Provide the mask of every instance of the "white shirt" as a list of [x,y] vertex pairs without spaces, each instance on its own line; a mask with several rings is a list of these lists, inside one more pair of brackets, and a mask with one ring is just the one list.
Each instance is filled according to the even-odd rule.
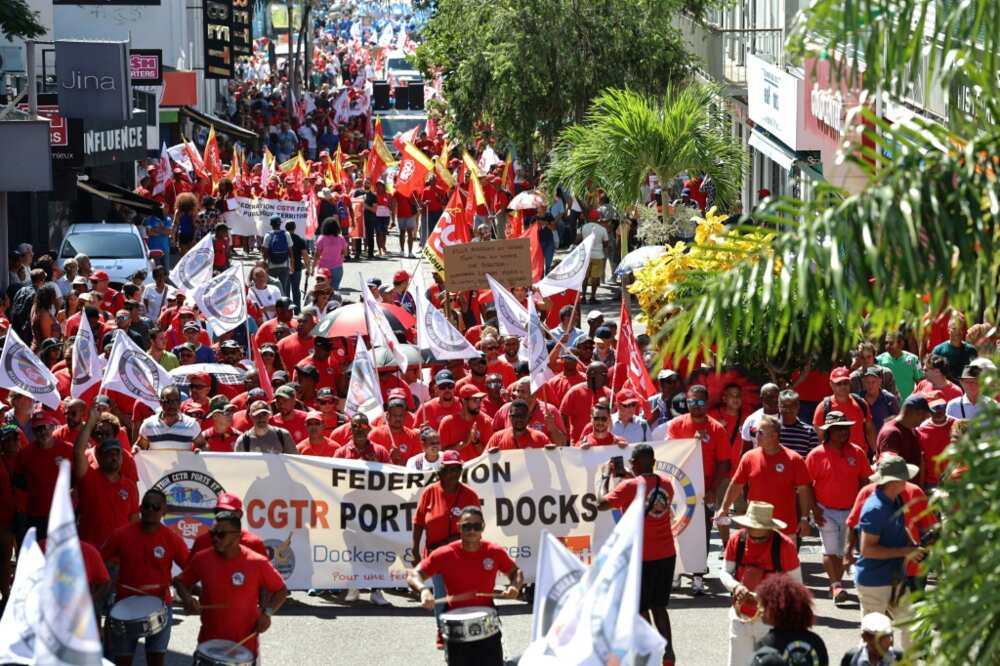
[[155,283],[144,286],[142,295],[142,299],[145,304],[146,310],[146,316],[155,321],[158,318],[169,289],[165,283],[162,293],[158,291]]
[[202,432],[199,423],[193,418],[180,412],[177,421],[172,425],[168,425],[161,420],[161,413],[157,413],[145,419],[139,428],[139,435],[147,440],[150,450],[182,450],[191,451],[194,439]]
[[590,260],[600,260],[605,258],[604,251],[604,244],[610,240],[607,231],[603,226],[596,222],[589,222],[583,226],[581,233],[583,238],[585,238],[592,233],[594,234],[594,242],[591,249]]
[[407,460],[406,465],[407,469],[414,469],[420,471],[437,471],[441,465],[440,453],[438,460],[431,462],[426,462],[424,453],[420,453]]
[[64,298],[72,290],[72,286],[70,281],[64,275],[54,281],[55,286],[56,286]]
[[747,441],[756,442],[756,427],[762,416],[764,415],[763,408],[758,408],[745,419],[741,427],[740,432],[742,439]]
[[966,395],[962,395],[949,401],[946,407],[946,414],[951,417],[958,419],[970,419],[976,416],[986,403],[994,403],[993,399],[983,395],[979,396],[976,403],[973,405]]
[[254,284],[249,287],[249,299],[264,311],[265,319],[273,318],[276,301],[282,296],[279,288],[269,284],[264,288],[259,290]]

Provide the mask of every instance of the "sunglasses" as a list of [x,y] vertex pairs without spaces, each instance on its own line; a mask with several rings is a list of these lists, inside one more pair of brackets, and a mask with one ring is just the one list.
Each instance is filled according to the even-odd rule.
[[701,399],[688,399],[686,402],[688,406],[693,406],[697,407],[704,406],[707,404],[705,400]]
[[155,504],[147,502],[143,502],[140,506],[141,510],[152,511],[158,511],[162,509],[164,505],[160,503]]
[[466,532],[481,532],[484,528],[484,524],[479,522],[475,523],[464,523],[459,525],[461,531]]
[[212,539],[223,539],[226,535],[231,534],[235,534],[239,533],[233,530],[227,530],[213,529],[208,531]]
[[605,416],[592,416],[592,420],[597,421],[607,421],[609,417]]
[[160,404],[168,405],[173,404],[180,404],[181,400],[178,398],[171,398],[169,399],[162,399],[160,400]]
[[335,401],[331,399],[321,399],[317,401],[317,404],[322,405],[330,405],[334,404]]

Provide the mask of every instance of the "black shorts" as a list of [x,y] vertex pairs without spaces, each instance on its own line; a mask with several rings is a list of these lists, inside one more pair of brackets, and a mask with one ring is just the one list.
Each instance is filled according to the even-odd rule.
[[486,639],[469,642],[447,642],[445,651],[446,663],[449,666],[503,666],[504,662],[501,633],[498,633]]
[[194,239],[194,233],[186,233],[178,232],[177,237],[178,243],[186,245],[192,243]]
[[671,596],[676,560],[676,555],[671,557],[643,562],[641,573],[640,612],[644,612],[653,608],[667,607]]

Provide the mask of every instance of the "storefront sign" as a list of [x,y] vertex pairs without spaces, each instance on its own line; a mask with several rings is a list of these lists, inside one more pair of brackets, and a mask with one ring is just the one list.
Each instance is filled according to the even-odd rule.
[[147,157],[147,129],[145,112],[136,112],[130,120],[124,124],[91,122],[85,122],[83,136],[84,166],[93,167],[139,160]]
[[234,77],[235,71],[235,57],[233,51],[233,0],[204,0],[204,75],[206,79],[230,79]]
[[837,91],[821,90],[818,84],[814,84],[810,96],[811,112],[817,121],[839,134],[845,129],[846,111],[841,94]]
[[794,151],[820,148],[809,137],[805,130],[805,108],[808,98],[803,85],[803,80],[764,60],[750,54],[747,59],[748,107],[750,119]]
[[162,64],[162,49],[131,49],[129,54],[130,76],[132,84],[153,86],[162,84],[163,79]]
[[233,0],[233,20],[232,43],[232,51],[235,56],[251,56],[253,51],[252,34],[253,12],[254,0]]
[[[80,166],[82,162],[82,145],[83,121],[76,119],[69,119],[60,114],[57,95],[50,93],[40,93],[38,97],[38,107],[37,114],[48,119],[50,126],[49,133],[51,154],[54,167],[65,167]],[[17,105],[18,110],[28,111],[28,104],[24,102]]]
[[131,84],[129,72],[128,42],[61,40],[56,40],[55,45],[59,109],[65,117],[121,123],[129,119],[131,112]]

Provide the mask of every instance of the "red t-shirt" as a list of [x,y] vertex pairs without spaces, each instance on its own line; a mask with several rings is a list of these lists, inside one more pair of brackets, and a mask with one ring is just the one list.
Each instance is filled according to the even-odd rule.
[[484,375],[480,377],[470,373],[456,382],[455,389],[456,396],[464,385],[472,385],[479,391],[483,393],[487,393],[486,380]]
[[[770,539],[762,543],[755,543],[747,533],[745,541],[745,546],[743,555],[734,575],[737,581],[742,581],[746,567],[751,566],[759,568],[769,573],[774,573],[774,564],[772,554],[772,544]],[[786,573],[800,567],[795,541],[784,535],[772,532],[772,538],[781,538],[781,545],[779,551],[779,558],[782,571]],[[739,529],[731,533],[726,545],[723,559],[727,562],[736,562],[736,557],[740,535],[748,531],[744,529]]]
[[334,454],[335,458],[362,460],[391,464],[391,460],[387,448],[370,442],[370,451],[363,455],[356,447],[352,440],[348,443],[338,448]]
[[[297,368],[309,365],[313,365],[319,373],[319,378],[316,384],[316,390],[324,388],[329,388],[335,391],[340,372],[339,363],[334,360],[332,356],[322,360],[310,356],[299,362]],[[296,372],[296,381],[298,381],[297,376]]]
[[302,338],[295,332],[278,341],[277,346],[278,353],[285,368],[294,368],[304,359],[309,355],[313,348],[314,342],[314,338],[310,336]]
[[[276,343],[275,330],[281,322],[276,317],[261,324],[254,335],[254,342],[259,349],[264,343]],[[297,320],[293,318],[288,322],[284,323],[294,331],[297,327]]]
[[707,493],[714,487],[716,466],[731,459],[731,452],[728,440],[728,434],[722,424],[708,416],[705,422],[699,423],[694,422],[690,414],[683,414],[672,419],[667,423],[666,434],[667,439],[683,439],[694,438],[701,441],[705,488]]
[[[262,539],[256,535],[244,529],[241,531],[240,540],[241,545],[265,557],[268,557],[267,549]],[[196,554],[201,551],[212,548],[211,536],[207,530],[197,536],[191,547],[189,561]]]
[[401,431],[390,431],[388,425],[381,425],[369,431],[369,441],[385,448],[390,452],[390,458],[397,459],[401,465],[411,458],[422,452],[422,447],[418,430],[404,426]]
[[287,417],[279,413],[275,413],[268,421],[272,425],[286,429],[290,434],[293,441],[300,441],[308,436],[306,425],[306,412],[295,409]]
[[[537,399],[529,414],[528,428],[539,431],[547,435],[548,431],[545,420],[547,414],[552,415],[556,428],[562,432],[566,432],[565,424],[557,408],[552,404]],[[495,432],[511,426],[509,414],[512,403],[506,403],[501,406],[493,417],[492,427]]]
[[744,454],[733,476],[733,482],[744,484],[746,488],[748,501],[761,501],[771,503],[774,507],[774,517],[785,522],[787,526],[784,532],[789,535],[795,532],[798,520],[796,508],[797,488],[811,483],[805,463],[799,454],[784,447],[773,455],[766,455],[763,449],[758,447],[751,450]]
[[572,446],[578,447],[586,445],[591,446],[625,445],[626,441],[622,438],[613,434],[609,431],[599,435],[595,435],[592,430],[579,441]]
[[543,448],[551,443],[550,439],[545,433],[529,428],[527,428],[523,434],[515,436],[512,428],[506,428],[493,434],[487,443],[486,450],[491,450],[496,448],[502,450],[512,450],[534,448]]
[[170,587],[172,578],[171,571],[173,563],[183,568],[189,558],[189,550],[183,539],[168,527],[161,525],[152,533],[144,532],[138,521],[121,527],[111,534],[101,551],[105,560],[119,562],[119,571],[116,595],[117,600],[140,594],[123,586],[144,590],[145,594],[161,597],[168,605],[172,599]]
[[611,399],[611,390],[607,387],[603,387],[596,395],[585,382],[573,387],[565,394],[560,405],[560,410],[569,425],[570,441],[578,441],[582,436],[583,430],[590,421],[592,409],[599,399],[604,398],[610,403]]
[[[122,461],[120,471],[122,477],[137,484],[138,482],[138,476],[137,467],[131,449],[131,444],[124,429],[120,429],[118,435],[118,439],[122,448]],[[96,442],[91,439],[91,443],[88,447],[85,452],[89,464],[91,468],[96,469],[99,467],[96,455]]]
[[336,451],[339,447],[338,443],[331,442],[328,438],[317,444],[311,444],[308,437],[298,442],[296,446],[298,453],[305,456],[326,457],[333,457]]
[[439,481],[426,487],[420,495],[414,519],[414,525],[425,528],[425,554],[430,550],[459,537],[458,520],[463,509],[469,506],[479,507],[481,502],[476,492],[470,486],[460,483],[455,493],[445,493]]
[[398,192],[394,192],[393,196],[396,206],[396,213],[398,218],[405,218],[415,216],[415,210],[411,196],[403,196]]
[[[283,579],[267,559],[242,545],[238,557],[227,560],[211,549],[200,552],[192,558],[178,579],[189,588],[197,583],[201,583],[200,603],[204,606],[218,606],[218,608],[203,608],[201,615],[201,627],[198,637],[199,643],[209,640],[220,639],[238,642],[254,632],[260,614],[259,596],[262,589],[274,594],[285,587]],[[256,655],[258,645],[256,635],[243,645]]]
[[721,424],[725,430],[726,434],[726,440],[730,455],[731,471],[736,468],[742,455],[742,438],[740,433],[740,429],[746,417],[745,410],[741,409],[738,414],[730,414],[721,408],[712,409],[709,415]]
[[[865,402],[861,399],[852,396],[844,403],[838,402],[834,396],[830,396],[830,406],[829,411],[839,411],[843,413],[846,420],[855,422],[851,429],[850,442],[858,445],[864,448],[868,446],[865,434],[865,422],[871,422],[870,410],[862,411],[862,408],[858,405],[858,401]],[[823,425],[825,420],[824,403],[821,399],[814,413],[813,424],[819,433],[819,426]],[[871,447],[876,443],[872,442]]]
[[12,524],[15,513],[17,509],[13,482],[5,464],[0,461],[0,527],[9,528]]
[[202,431],[202,434],[206,442],[206,450],[210,452],[233,452],[235,443],[240,433],[231,427],[227,431],[220,433],[216,433],[214,426]]
[[27,502],[26,513],[30,518],[38,518],[47,516],[50,510],[52,498],[59,472],[59,461],[64,460],[73,461],[73,446],[57,439],[50,448],[46,448],[33,444],[21,449],[16,455],[14,474],[15,485],[24,490]]
[[949,416],[944,424],[937,425],[930,419],[925,420],[917,429],[921,435],[920,442],[923,452],[923,458],[925,466],[925,484],[938,484],[949,461],[941,455],[950,442],[952,427],[956,419]]
[[463,551],[461,542],[455,542],[436,549],[421,561],[418,567],[423,576],[441,575],[444,579],[446,591],[450,595],[474,592],[490,596],[477,596],[449,604],[449,609],[474,606],[494,606],[492,596],[496,583],[497,572],[510,573],[516,565],[503,547],[482,539],[479,551]]
[[501,357],[499,357],[494,361],[487,364],[487,374],[499,374],[505,387],[513,383],[517,380],[517,376],[516,372],[511,364]]
[[90,468],[84,476],[77,480],[76,490],[78,499],[79,537],[100,548],[115,530],[129,523],[130,517],[139,512],[139,503],[136,483],[120,475],[118,482],[112,482],[99,470]]
[[[643,474],[645,482],[645,510],[643,541],[643,561],[653,561],[675,556],[675,548],[671,514],[671,506],[674,494],[673,486],[669,477],[661,473]],[[621,481],[605,498],[611,505],[623,511],[628,508],[637,494],[639,481],[637,477]]]
[[478,444],[474,442],[458,451],[465,462],[477,457],[483,450],[493,433],[492,425],[486,415],[481,412],[471,420],[465,420],[461,414],[449,415],[443,418],[438,429],[442,451],[455,448],[466,440],[474,425],[478,430]]
[[923,379],[915,385],[914,393],[928,394],[934,391],[938,391],[942,400],[949,401],[963,395],[962,389],[952,382],[948,381],[940,387],[934,387],[932,383],[927,379]]
[[[100,552],[92,545],[84,541],[80,541],[81,554],[89,586],[103,585],[110,582],[111,578]],[[44,541],[39,543],[44,544]],[[44,547],[42,549],[44,553]]]
[[848,510],[852,507],[859,488],[866,484],[872,472],[865,453],[858,445],[848,443],[839,450],[825,444],[821,445],[810,451],[805,460],[808,473],[813,482],[815,498],[819,503],[828,508],[839,510]]
[[460,413],[462,408],[461,402],[457,399],[453,399],[450,404],[443,403],[440,398],[432,398],[420,406],[416,415],[416,424],[421,425],[426,424],[437,430],[445,416]]

